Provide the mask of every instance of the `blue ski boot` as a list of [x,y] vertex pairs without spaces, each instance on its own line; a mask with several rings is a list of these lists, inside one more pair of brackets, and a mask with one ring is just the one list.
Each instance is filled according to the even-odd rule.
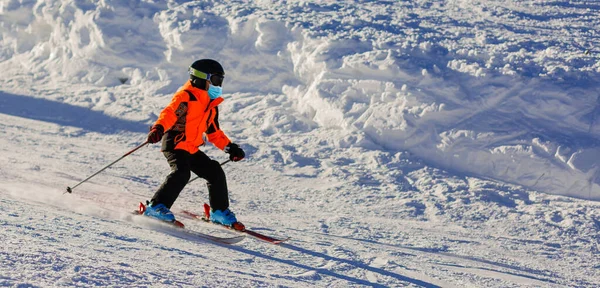
[[175,217],[171,211],[163,204],[158,204],[154,205],[153,203],[150,203],[146,208],[144,215],[168,222],[175,222]]
[[234,223],[238,222],[234,213],[227,208],[228,209],[222,210],[212,210],[211,208],[210,215],[209,221],[217,223],[223,225],[232,227]]

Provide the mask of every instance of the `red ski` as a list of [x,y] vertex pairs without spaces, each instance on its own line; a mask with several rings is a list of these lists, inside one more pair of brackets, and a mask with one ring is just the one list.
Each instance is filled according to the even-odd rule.
[[[169,222],[157,220],[158,219],[151,218],[151,219],[179,228],[178,231],[184,232],[186,236],[180,238],[187,238],[191,240],[195,238],[199,238],[201,239],[219,243],[224,244],[229,244],[229,245],[238,243],[244,240],[245,236],[225,237],[219,237],[187,229],[185,229],[185,225],[181,222],[177,220],[173,222]],[[146,206],[140,202],[139,209],[134,211],[134,215],[143,215],[146,209]],[[167,234],[171,234],[175,236],[183,236],[179,235],[166,232]]]
[[219,226],[235,232],[242,233],[263,241],[274,244],[279,244],[284,242],[290,240],[290,237],[285,238],[281,239],[276,238],[256,232],[246,228],[242,223],[238,222],[235,223],[231,226],[222,225],[217,223],[214,223],[208,220],[210,216],[210,206],[205,203],[204,206],[204,215],[199,215],[195,213],[185,210],[182,211],[183,214],[193,219],[199,220]]

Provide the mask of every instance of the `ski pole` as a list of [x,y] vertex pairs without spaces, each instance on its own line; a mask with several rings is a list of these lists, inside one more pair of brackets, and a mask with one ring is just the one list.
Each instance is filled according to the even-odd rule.
[[72,193],[72,190],[76,188],[78,186],[87,181],[93,177],[121,160],[127,156],[131,154],[145,145],[148,144],[148,140],[125,154],[118,159],[113,162],[109,164],[103,168],[79,183],[72,187],[67,187],[66,191],[69,193]]
[[[200,178],[201,177],[196,176],[198,177],[196,177],[189,181],[186,185]],[[220,162],[220,166],[222,166],[231,161],[232,160],[227,160],[221,163]]]

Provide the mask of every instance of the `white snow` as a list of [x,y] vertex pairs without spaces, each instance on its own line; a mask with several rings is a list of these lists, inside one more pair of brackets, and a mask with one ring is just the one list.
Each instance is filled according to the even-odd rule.
[[[600,95],[599,4],[593,1],[431,1],[88,1],[0,0],[0,144],[0,286],[29,287],[65,286],[274,287],[422,286],[429,287],[600,287],[600,169]],[[249,239],[232,247],[191,239],[130,214],[139,202],[149,199],[170,170],[157,145],[142,148],[65,195],[65,188],[78,183],[143,142],[150,125],[187,77],[187,66],[201,57],[219,60],[227,71],[220,120],[221,128],[248,153],[247,160],[225,165],[233,210],[247,226],[268,234],[293,237],[290,243],[277,246]],[[185,188],[172,210],[200,211],[208,196],[203,181],[196,181]],[[219,234],[228,233],[182,218],[189,228]],[[218,161],[226,160],[226,154],[208,145],[201,149]]]

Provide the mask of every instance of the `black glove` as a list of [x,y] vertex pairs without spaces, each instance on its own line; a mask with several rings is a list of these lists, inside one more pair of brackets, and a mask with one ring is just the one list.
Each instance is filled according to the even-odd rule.
[[245,153],[244,152],[238,145],[234,143],[230,143],[224,150],[226,153],[230,154],[229,159],[232,161],[236,162],[241,160],[245,157]]
[[148,135],[147,141],[149,142],[147,143],[155,143],[159,142],[162,138],[164,133],[164,129],[162,125],[153,125]]

